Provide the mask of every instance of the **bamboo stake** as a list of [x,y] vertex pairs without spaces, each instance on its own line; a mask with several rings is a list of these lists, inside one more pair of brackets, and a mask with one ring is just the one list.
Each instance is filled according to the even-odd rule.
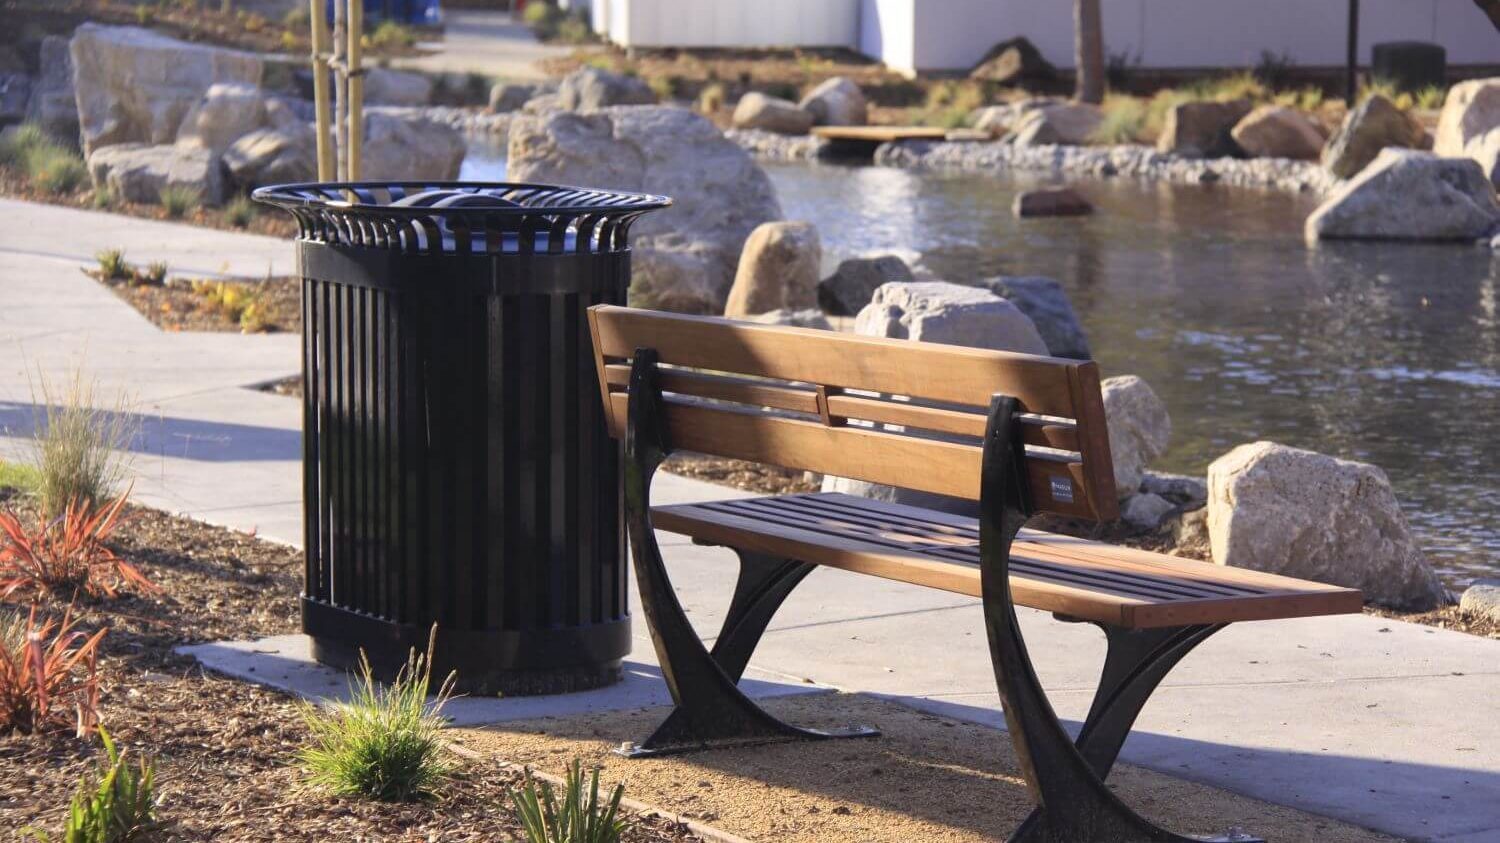
[[346,154],[346,181],[356,181],[360,179],[361,164],[363,87],[363,71],[361,63],[363,21],[363,0],[348,0],[348,45],[347,50],[348,72],[348,125],[347,130],[348,146]]
[[329,66],[328,59],[328,34],[323,0],[310,0],[311,10],[312,45],[311,54],[316,121],[316,135],[318,180],[331,182],[335,177],[334,149],[330,135],[331,120],[328,85]]
[[347,118],[348,100],[347,96],[348,70],[346,62],[346,7],[343,0],[334,0],[333,63],[335,72],[334,95],[334,123],[337,142],[337,178],[342,181],[347,173]]

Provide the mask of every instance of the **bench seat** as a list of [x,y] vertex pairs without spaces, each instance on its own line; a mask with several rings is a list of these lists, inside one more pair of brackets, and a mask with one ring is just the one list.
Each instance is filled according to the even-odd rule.
[[[1010,580],[1014,603],[1077,619],[1135,629],[1287,618],[1361,611],[1360,591],[1027,529],[1011,545]],[[688,536],[701,543],[723,545],[982,598],[977,519],[835,493],[818,493],[741,499],[652,508],[653,522],[658,529]]]

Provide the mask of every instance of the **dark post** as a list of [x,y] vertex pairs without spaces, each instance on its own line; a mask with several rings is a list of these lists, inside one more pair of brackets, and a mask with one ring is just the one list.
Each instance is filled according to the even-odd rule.
[[628,229],[642,213],[671,204],[665,197],[538,185],[496,184],[324,183],[262,188],[254,198],[287,209],[299,221],[298,256],[303,281],[305,581],[302,622],[320,662],[352,667],[363,649],[379,673],[389,677],[438,625],[435,674],[457,671],[459,688],[471,693],[535,694],[579,690],[615,682],[631,643],[618,445],[607,436],[585,310],[597,303],[623,303],[630,276]]
[[1354,106],[1358,90],[1358,37],[1359,15],[1359,0],[1348,0],[1348,23],[1346,69],[1346,104],[1351,110]]

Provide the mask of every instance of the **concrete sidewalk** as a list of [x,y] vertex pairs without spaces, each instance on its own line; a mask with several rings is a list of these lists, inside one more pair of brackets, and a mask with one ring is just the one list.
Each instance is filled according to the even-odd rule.
[[425,56],[395,59],[392,64],[396,67],[433,72],[482,74],[496,80],[530,82],[545,80],[547,76],[538,63],[545,59],[567,57],[580,48],[541,44],[525,25],[517,21],[507,12],[456,9],[445,12],[443,41],[419,43],[420,48],[429,51]]
[[[1500,642],[1363,615],[1231,626],[1188,657],[1147,707],[1122,757],[1129,762],[1413,839],[1478,842],[1500,840]],[[38,368],[58,379],[81,360],[108,387],[127,386],[139,396],[147,435],[137,449],[137,496],[150,504],[295,543],[300,537],[299,404],[242,387],[298,371],[297,337],[163,334],[78,270],[95,250],[118,242],[89,242],[84,229],[70,235],[64,248],[23,225],[0,229],[0,455],[22,452],[33,414],[28,381]],[[755,655],[756,676],[777,685],[819,684],[882,694],[910,705],[1001,727],[980,609],[974,600],[831,570],[818,570],[790,597]],[[1078,720],[1085,713],[1102,654],[1102,639],[1091,626],[1059,624],[1042,613],[1023,611],[1022,622],[1034,660],[1061,716]],[[693,546],[678,536],[661,537],[680,596],[701,633],[713,635],[727,605],[735,567],[728,551]],[[260,239],[175,227],[159,248],[186,255],[243,250],[259,261]],[[643,620],[636,619],[637,679],[615,696],[596,696],[588,705],[637,706],[654,658]],[[656,488],[657,502],[736,496],[739,492],[662,474]],[[131,237],[136,261],[152,260],[156,224],[118,220],[109,237]],[[81,225],[80,212],[19,207],[29,218]],[[536,714],[536,701],[516,704],[489,716],[519,719]],[[279,243],[270,258],[290,261],[291,246]]]

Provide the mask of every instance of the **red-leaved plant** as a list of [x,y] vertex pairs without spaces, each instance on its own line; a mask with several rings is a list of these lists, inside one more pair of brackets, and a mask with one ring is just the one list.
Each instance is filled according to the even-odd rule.
[[121,585],[131,585],[143,591],[153,591],[157,589],[138,569],[116,554],[104,544],[119,524],[128,493],[95,508],[76,502],[68,505],[63,515],[49,521],[39,516],[35,524],[28,526],[13,512],[0,512],[0,599],[21,591],[30,592],[39,596],[65,593],[71,598],[80,592],[89,597],[114,597]]
[[102,629],[90,636],[74,629],[76,622],[69,608],[61,621],[49,619],[37,625],[37,608],[34,604],[23,621],[20,614],[0,615],[0,733],[19,732],[29,734],[63,727],[72,721],[80,738],[92,732],[99,723],[99,678],[97,672],[97,650],[108,629]]

